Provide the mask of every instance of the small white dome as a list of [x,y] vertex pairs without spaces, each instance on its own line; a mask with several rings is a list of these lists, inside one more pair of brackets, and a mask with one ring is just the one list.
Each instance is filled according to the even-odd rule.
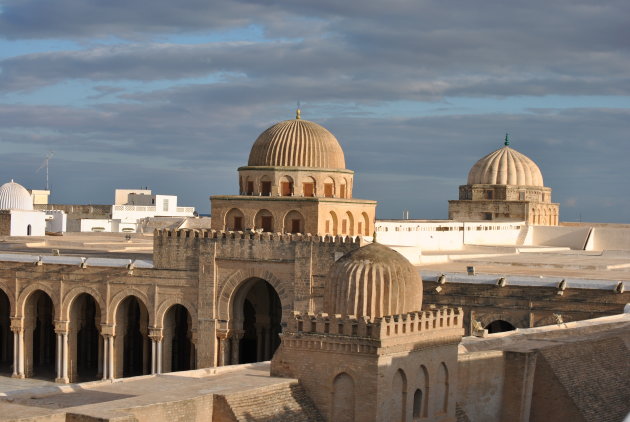
[[468,176],[468,185],[478,184],[501,185],[520,185],[544,187],[542,174],[539,168],[530,158],[519,152],[509,147],[509,141],[506,136],[505,146],[487,155],[478,161],[471,169]]
[[11,180],[11,181],[0,186],[0,209],[5,210],[11,209],[26,210],[33,210],[33,205],[32,198],[28,191],[21,185]]

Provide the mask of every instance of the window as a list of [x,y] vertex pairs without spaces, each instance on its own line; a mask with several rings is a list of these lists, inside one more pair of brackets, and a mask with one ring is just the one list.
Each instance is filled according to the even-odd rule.
[[314,183],[303,183],[303,193],[305,197],[314,197]]
[[346,186],[345,184],[341,184],[340,187],[340,198],[346,198]]
[[262,196],[270,196],[271,194],[271,181],[262,181],[261,184],[261,190]]
[[291,196],[291,195],[293,191],[293,182],[289,182],[283,181],[285,182],[281,182],[281,195],[284,196]]
[[331,183],[325,183],[324,186],[324,196],[327,197],[333,197],[334,191],[334,185]]
[[523,201],[524,199],[525,201],[525,192],[519,192],[519,200]]
[[490,200],[494,199],[493,198],[493,191],[491,190],[486,190],[485,193],[485,199]]
[[299,219],[292,219],[291,226],[291,233],[299,233],[301,232],[300,228],[300,224],[301,220]]
[[247,181],[247,189],[246,191],[247,195],[253,195],[254,191],[254,182],[252,181]]
[[234,219],[234,231],[242,231],[243,229],[242,225],[243,217],[239,216],[235,216]]
[[492,216],[493,217],[492,213],[483,213],[483,220],[492,220]]
[[261,223],[264,232],[272,232],[272,221],[273,221],[271,216],[262,216],[261,221],[262,225]]
[[163,211],[165,211],[165,212],[169,211],[169,203],[168,199],[164,199],[163,202]]

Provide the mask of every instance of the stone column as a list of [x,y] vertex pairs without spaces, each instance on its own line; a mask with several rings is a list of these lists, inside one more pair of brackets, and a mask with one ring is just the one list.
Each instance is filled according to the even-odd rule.
[[55,332],[57,335],[57,347],[56,352],[57,372],[55,382],[60,383],[69,383],[68,368],[69,363],[68,352],[68,321],[55,321]]
[[13,374],[12,375],[13,378],[25,378],[24,369],[24,335],[23,318],[11,318],[11,331],[13,332],[14,336]]
[[231,338],[231,356],[230,358],[231,364],[239,364],[240,342],[244,335],[244,331],[239,331],[233,330]]
[[218,366],[224,366],[229,365],[230,361],[229,357],[230,357],[229,351],[230,339],[231,333],[226,330],[217,330],[217,337],[219,341],[219,352],[218,350],[219,357],[218,362]]
[[103,373],[103,380],[111,379],[115,379],[114,368],[114,325],[101,324],[101,335],[103,339],[102,363]]
[[161,374],[163,369],[162,351],[163,341],[163,329],[161,328],[149,327],[149,337],[152,343],[152,355],[151,359],[152,363],[151,370],[151,374]]

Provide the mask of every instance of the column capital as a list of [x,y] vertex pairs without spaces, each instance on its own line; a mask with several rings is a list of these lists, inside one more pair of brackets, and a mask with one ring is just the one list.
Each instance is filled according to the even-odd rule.
[[100,331],[102,336],[105,337],[111,337],[115,336],[115,326],[112,324],[101,324]]
[[163,339],[163,329],[161,328],[153,327],[149,327],[149,332],[148,337],[157,342],[161,342]]
[[58,320],[54,320],[54,329],[55,333],[60,334],[67,334],[69,330],[69,321]]
[[232,336],[232,332],[229,330],[216,330],[216,335],[219,339],[223,340],[227,340],[228,339]]
[[23,318],[21,317],[11,317],[11,322],[10,327],[12,332],[18,333],[24,329],[23,324],[24,326]]

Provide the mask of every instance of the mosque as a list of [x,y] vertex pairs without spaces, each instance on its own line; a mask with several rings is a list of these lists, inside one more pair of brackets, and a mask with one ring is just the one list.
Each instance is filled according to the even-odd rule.
[[[544,186],[541,171],[533,161],[506,144],[474,164],[457,200],[449,202],[449,221],[376,221],[376,201],[353,198],[354,171],[346,169],[343,151],[335,136],[318,124],[301,119],[299,110],[295,118],[272,125],[255,140],[247,165],[238,169],[239,195],[211,196],[212,226],[155,230],[151,255],[129,259],[123,255],[47,255],[40,250],[0,253],[0,365],[15,378],[50,377],[60,384],[92,381],[67,388],[0,393],[1,421],[282,421],[562,421],[621,420],[630,410],[630,312],[624,313],[630,277],[623,262],[630,251],[626,227],[559,227],[557,203],[551,203],[551,189]],[[516,258],[547,251],[568,264],[544,276],[514,272],[478,274],[474,270],[495,265],[516,247]],[[573,254],[582,259],[593,259],[612,274],[597,275],[586,266],[576,268]],[[2,206],[10,212],[21,191],[13,186]],[[442,266],[474,262],[464,275]],[[614,254],[586,255],[590,248],[616,249]],[[455,252],[470,252],[459,262]],[[539,265],[537,254],[527,264]]]

